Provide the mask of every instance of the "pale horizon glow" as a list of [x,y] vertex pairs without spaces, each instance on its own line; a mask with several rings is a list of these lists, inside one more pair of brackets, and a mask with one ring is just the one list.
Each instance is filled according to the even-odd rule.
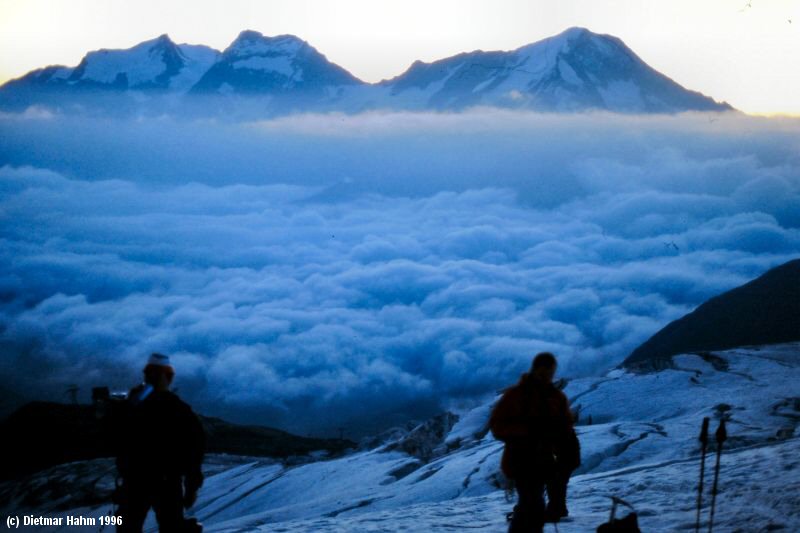
[[651,66],[685,86],[753,114],[800,114],[800,74],[793,61],[800,49],[800,3],[796,0],[752,0],[750,9],[745,7],[746,0],[723,0],[655,2],[582,0],[558,3],[526,0],[343,0],[334,2],[322,0],[265,1],[231,0],[223,4],[188,0],[127,2],[123,0],[0,0],[0,83],[49,64],[77,65],[86,52],[102,48],[126,48],[167,32],[176,43],[204,44],[223,50],[241,30],[252,29],[267,35],[292,34],[299,36],[335,62],[363,80],[373,82],[401,74],[415,60],[431,61],[471,50],[510,50],[558,33],[573,25],[619,37]]

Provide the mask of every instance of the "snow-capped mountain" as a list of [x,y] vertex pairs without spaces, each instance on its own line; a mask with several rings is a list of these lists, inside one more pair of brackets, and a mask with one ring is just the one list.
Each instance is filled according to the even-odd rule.
[[560,111],[571,111],[591,108],[625,112],[671,112],[687,110],[716,111],[730,109],[727,104],[720,104],[702,94],[688,90],[650,67],[619,39],[613,36],[596,34],[584,28],[573,27],[555,36],[506,52],[496,51],[490,52],[478,51],[461,54],[431,63],[415,62],[404,74],[381,84],[388,89],[392,96],[410,107],[445,109],[458,109],[476,105],[531,108]]
[[285,95],[326,97],[335,95],[344,86],[364,84],[344,69],[333,63],[306,42],[292,35],[283,35],[275,37],[266,37],[256,31],[244,31],[237,38],[222,54],[219,59],[199,80],[192,89],[192,93],[201,94]]
[[47,86],[65,91],[71,89],[98,89],[118,91],[133,90],[158,90],[185,91],[192,87],[217,60],[219,53],[211,48],[200,45],[175,44],[166,34],[157,38],[143,42],[129,49],[119,50],[101,50],[88,53],[77,67],[52,66],[32,72],[21,78],[10,82],[5,86],[21,88],[26,85]]
[[329,60],[308,43],[292,35],[268,37],[254,31],[243,31],[223,53],[204,46],[176,45],[165,35],[127,50],[102,50],[89,53],[77,67],[54,66],[34,71],[0,87],[0,108],[21,109],[34,105],[66,109],[78,99],[82,110],[93,109],[112,113],[133,105],[137,113],[189,112],[213,115],[255,113],[266,116],[306,111],[425,110],[459,110],[474,106],[493,106],[552,111],[607,110],[617,112],[727,111],[732,107],[685,88],[651,68],[616,37],[596,34],[584,28],[571,28],[558,35],[511,51],[473,51],[430,63],[416,62],[399,77],[373,84],[365,83]]

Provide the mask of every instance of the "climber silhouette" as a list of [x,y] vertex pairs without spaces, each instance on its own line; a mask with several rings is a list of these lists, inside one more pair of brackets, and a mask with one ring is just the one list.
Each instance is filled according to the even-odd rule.
[[201,469],[205,444],[205,435],[199,420],[190,407],[169,390],[175,372],[166,355],[153,353],[144,369],[144,383],[132,389],[116,422],[115,441],[118,472],[122,483],[115,496],[122,522],[119,532],[141,532],[147,513],[153,507],[161,533],[196,530],[200,527],[195,520],[184,521],[183,508],[191,507],[203,482]]
[[[536,354],[530,371],[522,375],[518,383],[506,390],[492,412],[490,419],[490,428],[494,436],[505,443],[501,466],[504,475],[514,483],[519,499],[511,516],[509,533],[540,532],[545,522],[557,522],[568,514],[566,503],[567,484],[572,471],[580,465],[580,447],[573,425],[573,418],[566,396],[552,384],[558,366],[555,356],[547,352]],[[545,489],[549,500],[545,508],[544,495]]]

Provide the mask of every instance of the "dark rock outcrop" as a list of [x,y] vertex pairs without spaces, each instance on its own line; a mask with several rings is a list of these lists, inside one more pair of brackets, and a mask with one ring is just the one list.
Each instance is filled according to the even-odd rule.
[[[0,432],[4,437],[5,454],[0,455],[0,479],[13,478],[63,463],[113,456],[113,451],[102,419],[97,417],[95,407],[88,405],[70,405],[48,402],[32,402],[23,406],[0,423]],[[342,439],[324,439],[297,436],[278,429],[259,426],[248,426],[233,424],[217,418],[199,416],[207,435],[207,452],[237,455],[282,458],[303,455],[319,450],[335,454],[356,446],[352,442]]]
[[773,344],[800,341],[800,258],[774,268],[746,284],[708,300],[692,312],[669,324],[632,352],[621,366],[629,369],[643,371],[653,371],[670,366],[671,355],[729,349],[744,346]]

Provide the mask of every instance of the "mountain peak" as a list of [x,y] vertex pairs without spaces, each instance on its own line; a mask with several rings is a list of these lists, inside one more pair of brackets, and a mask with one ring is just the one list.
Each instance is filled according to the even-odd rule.
[[571,38],[588,34],[591,35],[597,35],[588,29],[584,27],[577,26],[573,26],[568,28],[561,32],[558,36],[562,36],[567,38]]
[[584,27],[575,26],[568,28],[557,34],[522,46],[514,51],[518,53],[523,53],[532,52],[541,55],[549,55],[554,57],[560,53],[567,52],[578,42],[590,43],[595,42],[601,42],[611,39],[616,39],[610,36],[595,33]]
[[288,55],[296,54],[300,49],[307,45],[305,41],[294,35],[286,34],[275,36],[266,36],[259,32],[254,30],[243,30],[225,51],[225,55],[254,55],[273,54],[278,53]]
[[264,39],[264,35],[260,32],[253,30],[246,29],[240,32],[236,39],[233,41],[232,45],[239,43],[243,43],[256,41]]
[[268,94],[274,97],[279,95],[291,100],[318,98],[324,100],[337,95],[338,88],[345,85],[355,85],[363,83],[341,67],[332,63],[308,43],[296,36],[288,34],[273,36],[266,36],[254,30],[244,30],[224,51],[221,58],[209,69],[192,89],[192,94],[213,93],[225,95],[240,94]]
[[171,39],[168,34],[164,33],[154,38],[141,42],[126,50],[118,50],[121,52],[132,50],[145,49],[149,50],[152,49],[162,49],[175,47],[177,46]]

